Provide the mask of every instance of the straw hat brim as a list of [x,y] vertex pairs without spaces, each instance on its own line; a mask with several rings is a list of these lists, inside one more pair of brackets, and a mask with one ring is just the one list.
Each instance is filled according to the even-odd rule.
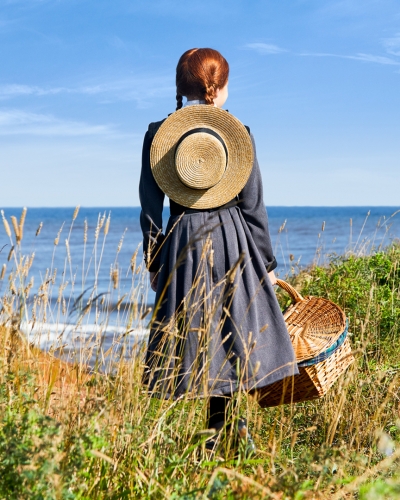
[[[207,105],[196,105],[183,108],[170,115],[159,128],[153,140],[150,153],[150,163],[153,175],[160,188],[170,199],[183,206],[191,208],[206,209],[219,207],[234,199],[244,187],[250,175],[252,169],[254,156],[252,143],[249,133],[241,122],[228,112],[219,108]],[[179,179],[175,167],[175,150],[180,138],[191,130],[204,127],[217,132],[224,142],[228,153],[226,169],[222,177],[218,183],[207,189],[194,189],[187,186]]]

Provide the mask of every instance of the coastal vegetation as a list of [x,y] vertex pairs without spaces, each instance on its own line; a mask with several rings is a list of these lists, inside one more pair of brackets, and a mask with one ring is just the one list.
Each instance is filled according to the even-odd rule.
[[[143,359],[140,348],[133,349],[131,359],[115,355],[105,371],[104,364],[110,354],[102,349],[102,337],[83,347],[73,364],[62,361],[63,341],[45,354],[20,330],[25,321],[45,325],[49,317],[58,322],[63,310],[74,311],[77,331],[92,307],[98,324],[107,324],[107,315],[117,311],[128,332],[147,319],[149,311],[140,298],[137,285],[147,280],[146,272],[134,253],[129,263],[119,265],[117,248],[115,264],[110,271],[109,294],[101,296],[94,291],[88,296],[65,284],[68,276],[73,283],[81,283],[74,273],[67,236],[65,265],[62,281],[57,287],[51,262],[36,290],[28,274],[35,254],[23,252],[24,215],[19,218],[3,219],[4,230],[11,242],[1,251],[9,256],[1,272],[0,335],[0,499],[106,499],[165,498],[177,500],[206,499],[339,499],[356,498],[364,500],[400,498],[400,419],[399,392],[400,348],[400,245],[395,242],[385,248],[373,249],[366,255],[352,252],[342,256],[331,256],[328,264],[304,269],[292,276],[289,281],[304,295],[322,296],[339,304],[345,311],[350,323],[351,342],[356,360],[323,399],[262,409],[250,395],[238,394],[238,412],[246,415],[258,452],[249,457],[228,452],[222,456],[209,457],[203,445],[209,434],[204,429],[206,418],[204,403],[200,400],[167,401],[149,397],[141,382]],[[99,217],[96,229],[95,248],[83,250],[93,257],[93,280],[97,278],[101,261],[101,250],[110,229],[110,220],[105,215]],[[132,289],[128,294],[118,295],[119,277],[124,268],[132,276]],[[120,335],[114,353],[125,349],[127,335]],[[279,289],[278,297],[283,310],[288,304],[288,296]],[[94,355],[97,360],[92,370],[88,370],[87,363]],[[54,252],[61,241],[59,233],[54,240]],[[73,214],[69,236],[78,213]]]

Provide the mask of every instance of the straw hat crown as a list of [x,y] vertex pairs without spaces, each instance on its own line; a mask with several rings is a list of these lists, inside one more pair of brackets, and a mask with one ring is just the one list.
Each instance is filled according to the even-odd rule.
[[235,198],[245,185],[250,175],[253,163],[253,149],[250,136],[243,124],[235,117],[222,109],[205,105],[194,105],[178,110],[167,118],[160,127],[153,140],[150,153],[150,162],[154,178],[165,194],[174,201],[185,207],[203,209],[215,208],[223,205]]

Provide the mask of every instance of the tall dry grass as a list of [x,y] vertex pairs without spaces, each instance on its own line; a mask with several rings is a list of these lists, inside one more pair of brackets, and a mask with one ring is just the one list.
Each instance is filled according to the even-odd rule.
[[[56,288],[56,271],[50,262],[41,284],[31,284],[29,272],[35,255],[23,251],[24,215],[10,224],[2,212],[5,233],[10,240],[6,270],[2,271],[2,290],[0,323],[0,498],[165,498],[182,499],[209,498],[295,498],[394,498],[400,494],[398,469],[400,426],[399,417],[398,340],[400,311],[399,281],[400,251],[397,245],[369,256],[338,258],[327,267],[310,269],[295,277],[294,284],[306,293],[327,296],[343,306],[351,322],[352,342],[357,360],[323,400],[265,409],[245,393],[237,393],[231,405],[231,419],[246,415],[259,452],[252,458],[231,453],[229,436],[220,461],[210,458],[203,445],[207,438],[205,401],[197,398],[183,397],[175,401],[151,398],[142,386],[143,349],[129,341],[132,331],[150,318],[150,311],[140,296],[148,277],[135,251],[129,263],[119,263],[117,247],[107,295],[98,290],[98,280],[108,233],[112,230],[111,216],[99,215],[93,248],[87,248],[87,224],[83,236],[82,276],[75,276],[69,243],[79,209],[75,209],[65,243],[66,255],[61,283]],[[83,335],[89,319],[99,328],[70,346],[64,344],[62,320],[69,311],[75,312],[72,338]],[[46,354],[36,347],[50,320],[61,327],[61,334]],[[119,329],[108,349],[104,345],[111,309],[118,315]],[[132,280],[131,290],[120,294],[120,276],[128,267]],[[204,300],[196,286],[192,292],[200,307]],[[55,236],[54,253],[59,248],[62,230]],[[284,308],[287,299],[281,292],[278,296]],[[206,247],[204,265],[211,265]],[[68,351],[70,363],[60,360]],[[87,255],[92,257],[93,267],[88,267]],[[207,332],[205,328],[203,347],[207,346]],[[32,333],[28,338],[21,328]],[[89,284],[93,287],[83,294]]]

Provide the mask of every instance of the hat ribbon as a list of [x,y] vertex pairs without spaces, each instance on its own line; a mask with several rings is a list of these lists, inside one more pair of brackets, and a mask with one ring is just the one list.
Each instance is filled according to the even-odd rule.
[[211,129],[203,127],[199,127],[199,128],[192,129],[182,135],[176,145],[175,151],[175,155],[178,148],[182,141],[189,136],[196,133],[207,133],[213,136],[219,140],[223,147],[225,151],[226,157],[226,163],[228,160],[228,152],[225,143],[222,138],[218,133]]

